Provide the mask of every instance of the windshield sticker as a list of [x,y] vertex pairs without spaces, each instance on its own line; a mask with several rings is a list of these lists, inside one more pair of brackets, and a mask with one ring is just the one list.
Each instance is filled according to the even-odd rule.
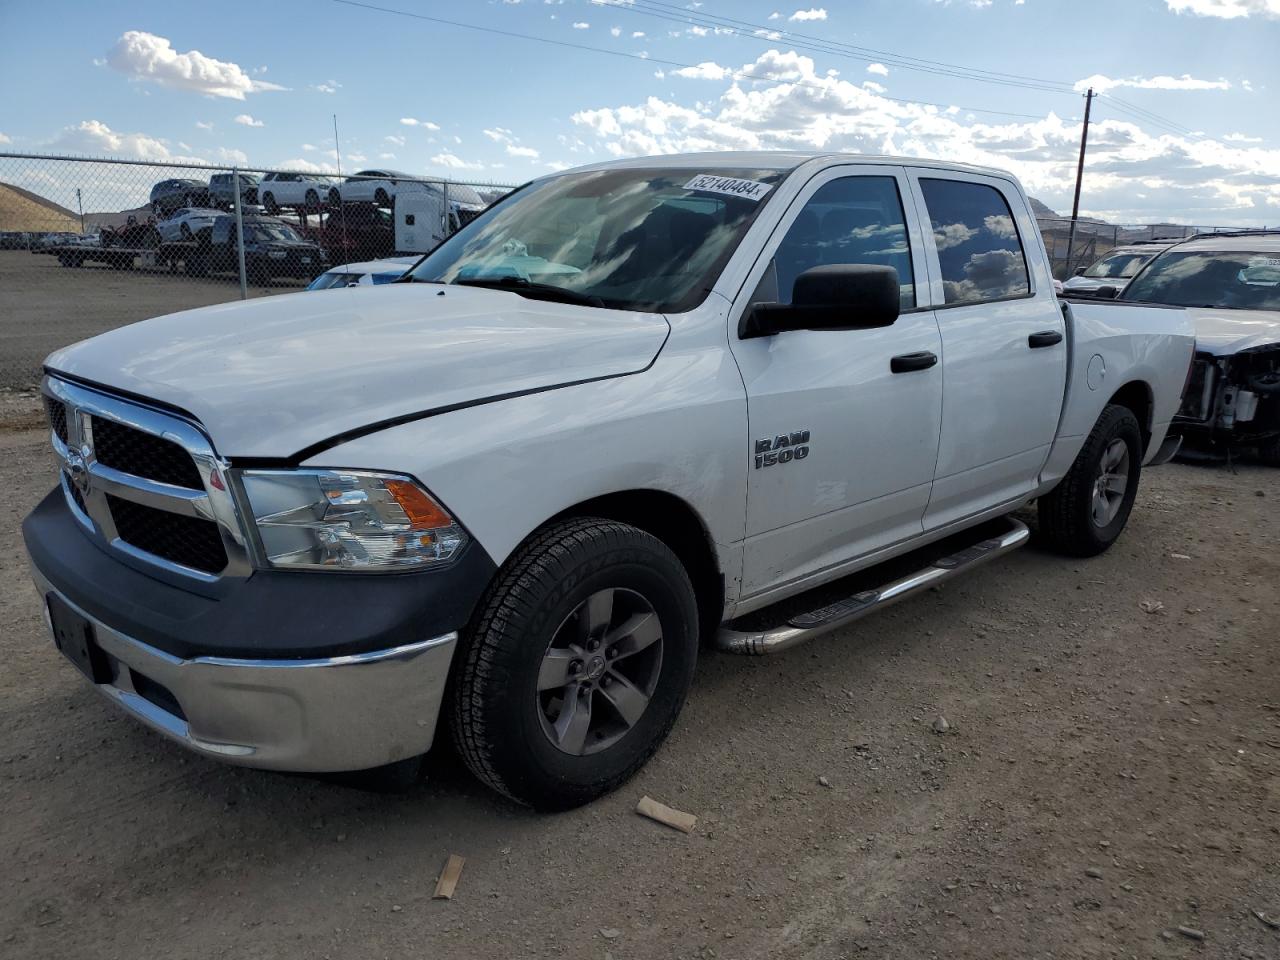
[[712,174],[699,174],[686,183],[683,189],[740,197],[758,203],[771,189],[769,184],[751,180],[720,176]]

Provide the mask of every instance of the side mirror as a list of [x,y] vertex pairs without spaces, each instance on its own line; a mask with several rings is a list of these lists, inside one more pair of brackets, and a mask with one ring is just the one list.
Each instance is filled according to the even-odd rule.
[[1105,285],[1098,288],[1093,293],[1096,298],[1113,300],[1118,297],[1119,291],[1115,286],[1109,285]]
[[857,264],[837,264],[809,268],[795,279],[791,304],[765,303],[755,305],[748,313],[741,334],[743,339],[765,336],[792,330],[844,330],[878,328],[893,325],[900,313],[900,285],[897,270],[888,266]]
[[1073,275],[1076,276],[1083,276],[1087,267],[1081,266],[1076,268]]

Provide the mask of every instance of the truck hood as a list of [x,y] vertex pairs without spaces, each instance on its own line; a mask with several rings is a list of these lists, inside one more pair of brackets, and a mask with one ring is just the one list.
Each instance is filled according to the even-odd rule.
[[285,458],[339,436],[383,423],[519,394],[638,372],[652,364],[671,330],[663,315],[602,309],[527,299],[506,291],[428,284],[391,285],[289,294],[196,309],[136,323],[59,350],[45,361],[49,370],[181,408],[202,423],[222,456]]
[[1218,356],[1234,354],[1246,350],[1273,345],[1280,347],[1280,311],[1222,310],[1210,308],[1187,308],[1195,327],[1197,350]]

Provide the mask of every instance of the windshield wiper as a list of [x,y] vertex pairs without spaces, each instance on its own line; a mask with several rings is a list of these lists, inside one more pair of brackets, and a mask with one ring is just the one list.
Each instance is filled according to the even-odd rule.
[[518,276],[503,276],[499,277],[473,277],[454,280],[455,284],[506,290],[534,299],[542,299],[587,306],[604,307],[605,303],[602,298],[552,284],[534,282]]

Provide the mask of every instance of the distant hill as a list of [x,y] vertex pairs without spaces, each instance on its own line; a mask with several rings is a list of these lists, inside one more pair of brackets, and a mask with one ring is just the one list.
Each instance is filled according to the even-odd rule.
[[1059,219],[1060,215],[1042,202],[1034,198],[1029,198],[1030,204],[1032,208],[1034,216],[1038,219]]
[[0,183],[0,232],[81,232],[80,217],[74,212],[32,192],[10,184]]

